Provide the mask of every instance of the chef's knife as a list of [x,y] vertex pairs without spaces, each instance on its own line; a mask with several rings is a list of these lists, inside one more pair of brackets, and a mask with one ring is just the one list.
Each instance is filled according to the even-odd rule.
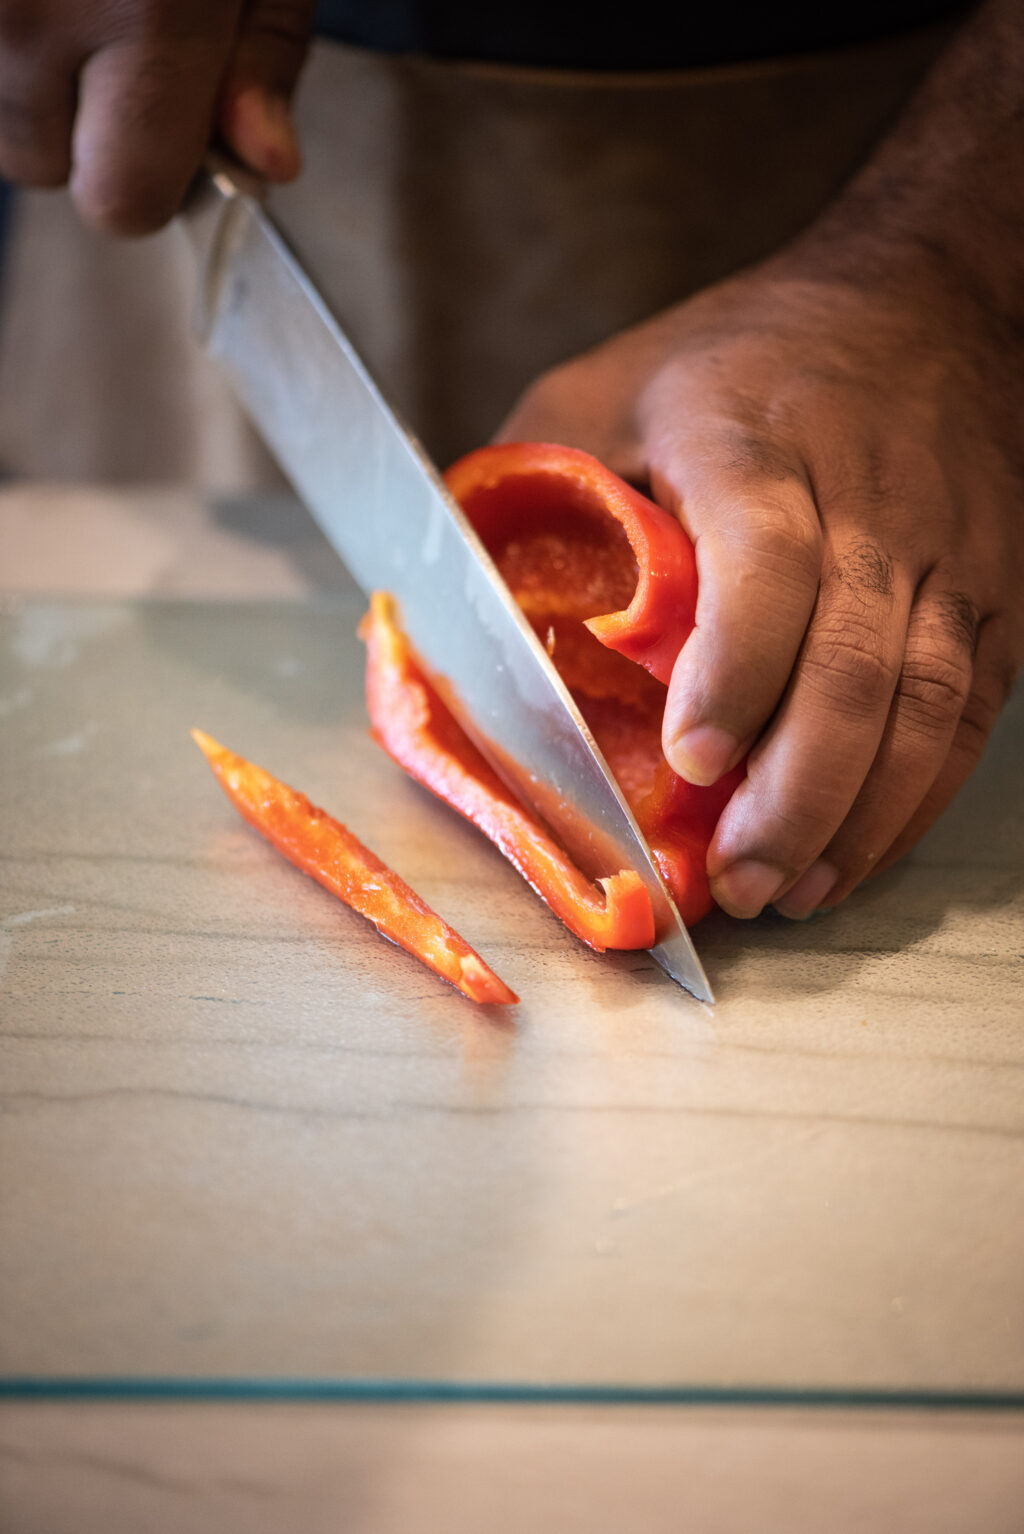
[[653,901],[657,939],[652,956],[699,1000],[714,999],[693,944],[625,800],[566,688],[479,541],[418,443],[397,421],[337,323],[266,214],[255,186],[235,169],[217,164],[201,175],[183,215],[201,263],[200,333],[210,353],[224,366],[246,410],[361,589],[388,591],[397,601],[400,621],[421,664],[458,717],[520,797],[537,811],[590,877],[606,876],[628,866],[639,873]]

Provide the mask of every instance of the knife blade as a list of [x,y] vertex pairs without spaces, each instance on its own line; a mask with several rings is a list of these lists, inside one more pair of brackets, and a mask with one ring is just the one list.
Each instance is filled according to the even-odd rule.
[[653,902],[656,938],[651,954],[670,976],[703,1002],[714,998],[694,946],[625,799],[569,693],[480,542],[417,440],[393,414],[342,330],[266,213],[254,181],[231,167],[214,163],[199,179],[181,216],[200,262],[199,335],[228,375],[243,406],[345,565],[364,591],[387,590],[398,604],[401,623],[424,670],[469,733],[518,795],[536,811],[591,878],[605,876],[627,867],[637,870]]

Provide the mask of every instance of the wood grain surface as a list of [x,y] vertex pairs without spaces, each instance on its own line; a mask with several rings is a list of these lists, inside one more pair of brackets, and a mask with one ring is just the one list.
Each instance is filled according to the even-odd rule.
[[[713,1011],[690,1000],[644,955],[594,956],[572,940],[493,850],[392,766],[366,736],[354,594],[297,602],[8,600],[0,624],[0,1105],[0,1369],[7,1376],[296,1378],[441,1381],[1024,1395],[1024,694],[1013,699],[982,768],[943,823],[908,860],[823,919],[707,920],[696,939],[720,1000]],[[309,794],[351,826],[476,945],[524,999],[510,1018],[479,1012],[289,866],[235,817],[187,734],[197,724]]]

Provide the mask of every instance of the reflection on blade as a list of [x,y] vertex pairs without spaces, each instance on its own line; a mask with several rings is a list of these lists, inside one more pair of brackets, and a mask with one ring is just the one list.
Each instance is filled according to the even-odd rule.
[[241,194],[233,179],[219,173],[208,182],[186,217],[204,263],[204,332],[209,351],[223,362],[249,414],[363,591],[388,590],[397,601],[400,621],[423,667],[452,711],[520,797],[535,810],[592,879],[634,867],[651,895],[658,939],[653,955],[668,973],[701,1000],[713,999],[700,962],[631,812],[564,685],[469,525],[418,445],[399,425],[343,334],[253,197]]

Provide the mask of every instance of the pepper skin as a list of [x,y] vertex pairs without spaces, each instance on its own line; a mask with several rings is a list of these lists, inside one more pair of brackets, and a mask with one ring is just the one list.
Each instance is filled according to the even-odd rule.
[[394,604],[387,594],[375,593],[359,631],[367,646],[367,702],[375,739],[408,773],[485,832],[574,934],[595,949],[649,947],[655,939],[651,901],[638,875],[630,869],[600,881],[601,890],[589,881],[511,793],[462,730],[415,663],[407,641],[394,620]]
[[[692,545],[677,521],[584,452],[547,444],[509,444],[479,449],[452,466],[445,478],[571,691],[634,812],[688,926],[707,913],[713,904],[706,874],[706,854],[718,817],[746,769],[741,765],[709,789],[691,786],[672,773],[662,755],[660,734],[667,680],[694,620],[698,579]],[[367,697],[376,738],[409,773],[477,824],[507,855],[572,931],[595,947],[648,947],[654,939],[649,900],[643,938],[636,898],[636,932],[618,915],[600,929],[596,892],[493,773],[415,667],[385,599],[377,597],[363,633],[368,639]],[[605,884],[609,913],[628,888],[626,870]],[[538,864],[529,862],[538,841],[545,847]]]
[[244,818],[292,862],[377,927],[382,934],[406,950],[477,1003],[502,1005],[516,1004],[518,997],[498,978],[468,944],[341,823],[259,767],[229,751],[198,729],[190,733],[208,760],[229,799]]
[[[680,649],[693,626],[697,599],[697,569],[692,543],[676,520],[587,453],[550,444],[524,443],[480,448],[459,460],[446,472],[445,481],[504,575],[522,608],[538,628],[546,614],[562,613],[582,622],[604,645],[642,666],[666,685]],[[611,604],[620,602],[622,610],[608,611]]]

